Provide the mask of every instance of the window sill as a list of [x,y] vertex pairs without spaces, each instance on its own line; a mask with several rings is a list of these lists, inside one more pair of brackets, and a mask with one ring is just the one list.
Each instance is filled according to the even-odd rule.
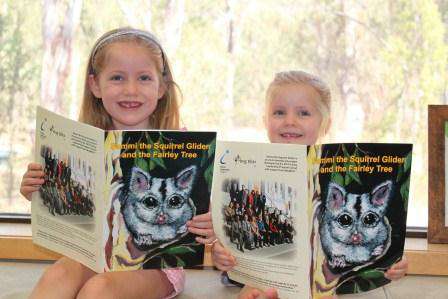
[[[31,234],[31,226],[28,224],[4,223],[0,223],[0,259],[27,260],[54,260],[59,259],[60,255],[37,245],[32,243]],[[448,244],[428,244],[426,239],[420,238],[407,238],[405,245],[405,253],[409,262],[409,269],[408,274],[423,275],[448,275]],[[204,261],[204,266],[212,266],[212,262],[210,253],[212,249],[207,245]]]
[[409,263],[409,269],[408,274],[425,275],[448,275],[448,244],[431,244],[427,243],[427,239],[419,238],[407,238],[405,245],[405,253]]
[[27,260],[57,260],[61,255],[34,244],[31,237],[31,224],[11,223],[0,223],[0,259]]

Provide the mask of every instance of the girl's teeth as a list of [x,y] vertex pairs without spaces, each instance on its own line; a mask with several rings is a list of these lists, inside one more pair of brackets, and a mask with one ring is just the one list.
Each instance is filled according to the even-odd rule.
[[285,133],[281,134],[282,136],[288,138],[292,138],[292,137],[296,138],[300,136],[299,134],[289,133]]
[[128,108],[136,108],[142,105],[140,104],[142,103],[137,102],[119,102],[119,104],[121,107]]

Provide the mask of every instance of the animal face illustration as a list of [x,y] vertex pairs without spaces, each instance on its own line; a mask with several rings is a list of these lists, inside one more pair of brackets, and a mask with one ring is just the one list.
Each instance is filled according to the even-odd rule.
[[373,188],[370,193],[355,194],[349,193],[341,186],[333,182],[329,183],[325,207],[321,220],[319,228],[321,239],[322,247],[328,259],[330,266],[334,268],[343,268],[349,266],[362,264],[376,259],[383,255],[387,250],[390,244],[391,228],[385,215],[386,209],[391,196],[393,186],[392,181],[388,180]]
[[146,250],[150,245],[168,242],[180,237],[187,232],[186,222],[192,218],[196,213],[196,209],[190,197],[196,176],[197,171],[196,166],[192,165],[182,170],[176,175],[168,178],[157,178],[137,167],[133,167],[128,189],[120,199],[122,209],[122,213],[126,226],[132,235],[134,244],[141,250]]

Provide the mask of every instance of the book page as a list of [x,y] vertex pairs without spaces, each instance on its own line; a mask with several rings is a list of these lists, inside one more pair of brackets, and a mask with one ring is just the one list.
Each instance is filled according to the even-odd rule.
[[103,141],[104,131],[88,125],[65,118],[42,108],[38,106],[36,121],[36,139],[35,162],[40,163],[45,171],[45,182],[39,191],[33,193],[32,208],[32,230],[33,242],[78,261],[95,271],[100,271],[101,267],[100,251],[102,230],[102,191],[104,175],[103,156]]
[[230,278],[239,282],[263,289],[275,286],[281,298],[308,298],[310,294],[309,272],[310,266],[310,253],[308,215],[306,146],[259,143],[227,142],[218,142],[212,193],[212,211],[214,230],[220,241],[236,257],[237,265],[229,274]]

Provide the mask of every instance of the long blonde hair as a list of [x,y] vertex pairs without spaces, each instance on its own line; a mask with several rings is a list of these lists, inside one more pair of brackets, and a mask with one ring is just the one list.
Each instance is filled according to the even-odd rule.
[[323,136],[328,129],[331,121],[331,92],[328,86],[323,80],[316,76],[307,72],[298,70],[290,70],[276,73],[266,92],[265,103],[266,110],[274,97],[278,89],[283,86],[293,84],[303,84],[314,88],[319,95],[319,99],[317,101],[317,107],[322,117],[322,122],[320,128],[319,135]]
[[80,121],[102,129],[112,129],[112,119],[105,109],[101,100],[95,97],[89,86],[89,75],[98,76],[104,66],[108,46],[115,42],[133,42],[148,49],[154,60],[159,77],[160,82],[164,85],[165,93],[158,101],[156,109],[149,117],[149,121],[151,128],[160,129],[179,129],[180,126],[179,107],[180,90],[173,78],[170,65],[164,51],[154,35],[146,31],[135,29],[128,27],[124,27],[107,32],[97,40],[90,54],[86,71],[84,89],[84,93],[79,118]]

